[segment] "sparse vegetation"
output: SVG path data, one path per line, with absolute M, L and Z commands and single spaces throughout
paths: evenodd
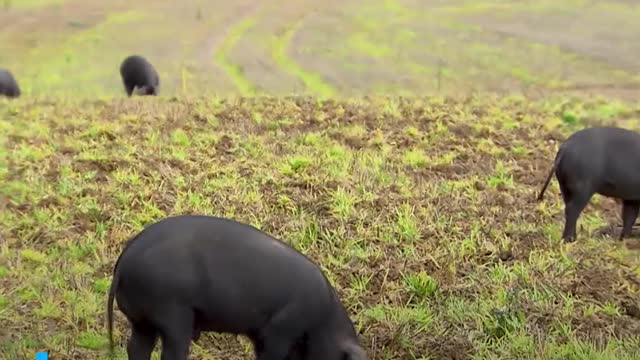
M 562 204 L 555 181 L 542 204 L 533 201 L 556 149 L 548 140 L 561 141 L 571 128 L 564 124 L 560 102 L 541 102 L 519 98 L 377 98 L 336 101 L 301 97 L 224 100 L 200 99 L 171 101 L 161 98 L 102 101 L 2 101 L 0 127 L 4 135 L 0 148 L 1 289 L 0 294 L 0 353 L 7 359 L 29 357 L 38 349 L 47 349 L 53 358 L 104 358 L 106 354 L 105 301 L 114 262 L 126 238 L 146 224 L 169 214 L 201 213 L 232 217 L 252 224 L 283 239 L 318 262 L 339 291 L 373 359 L 517 358 L 637 358 L 639 351 L 640 263 L 633 238 L 623 243 L 595 235 L 599 227 L 618 220 L 618 206 L 597 196 L 582 218 L 578 243 L 561 244 Z M 250 348 L 244 339 L 207 333 L 191 350 L 196 359 L 247 358 Z M 586 118 L 602 109 L 601 101 L 562 101 L 564 107 L 581 108 Z M 640 109 L 627 104 L 619 109 L 619 121 L 636 122 Z M 116 334 L 122 360 L 127 324 L 118 312 Z M 501 119 L 521 119 L 507 132 Z
M 415 93 L 470 94 L 478 92 L 523 93 L 532 96 L 562 93 L 594 93 L 626 99 L 634 98 L 640 88 L 639 65 L 635 38 L 640 29 L 637 21 L 638 5 L 628 1 L 608 0 L 594 2 L 541 0 L 534 2 L 485 0 L 433 2 L 410 0 L 357 0 L 316 2 L 307 0 L 291 3 L 280 0 L 266 0 L 258 6 L 254 1 L 167 1 L 156 7 L 149 7 L 145 0 L 132 0 L 124 4 L 88 0 L 81 6 L 65 0 L 23 0 L 11 2 L 11 9 L 0 13 L 0 62 L 15 73 L 29 97 L 64 93 L 75 97 L 116 96 L 122 93 L 113 65 L 131 52 L 139 52 L 146 56 L 160 69 L 163 95 L 182 95 L 185 87 L 189 94 L 238 94 L 245 95 L 300 92 L 326 97 L 359 96 L 370 94 L 410 95 Z M 183 85 L 183 68 L 186 64 L 191 76 Z M 566 32 L 566 23 L 572 23 L 576 31 Z M 51 13 L 70 14 L 63 19 Z

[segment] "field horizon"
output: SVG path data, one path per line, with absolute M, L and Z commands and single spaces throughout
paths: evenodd
M 160 73 L 160 92 L 165 95 L 241 96 L 302 94 L 323 97 L 378 95 L 426 95 L 447 96 L 486 93 L 534 96 L 587 94 L 636 101 L 640 87 L 640 61 L 636 39 L 640 29 L 636 20 L 640 6 L 629 1 L 606 0 L 540 0 L 535 3 L 513 0 L 440 0 L 427 2 L 414 0 L 330 0 L 325 2 L 268 0 L 256 4 L 252 1 L 157 0 L 151 7 L 143 0 L 115 0 L 107 2 L 92 0 L 4 0 L 4 7 L 0 6 L 0 64 L 14 73 L 26 96 L 119 97 L 124 92 L 118 69 L 121 61 L 131 53 L 146 56 Z

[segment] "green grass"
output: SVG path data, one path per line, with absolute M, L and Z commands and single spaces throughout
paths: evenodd
M 623 119 L 640 110 L 635 104 L 558 98 L 536 101 L 520 97 L 480 96 L 466 99 L 440 98 L 379 98 L 325 101 L 313 98 L 192 99 L 167 102 L 161 98 L 114 101 L 54 100 L 36 103 L 28 98 L 0 103 L 0 182 L 0 311 L 0 359 L 30 358 L 36 350 L 49 350 L 51 357 L 105 358 L 107 341 L 104 314 L 112 268 L 125 240 L 142 227 L 165 216 L 183 213 L 199 213 L 230 217 L 255 225 L 299 249 L 319 264 L 336 287 L 372 359 L 441 359 L 455 353 L 461 359 L 514 358 L 567 359 L 635 359 L 640 353 L 640 319 L 633 309 L 640 303 L 640 260 L 637 252 L 614 240 L 593 236 L 599 227 L 617 219 L 618 206 L 595 196 L 579 221 L 578 242 L 564 245 L 561 239 L 563 205 L 554 179 L 542 203 L 532 202 L 552 162 L 555 149 L 546 142 L 550 135 L 566 136 L 575 125 L 563 123 L 562 113 L 568 109 L 581 109 L 582 126 L 598 119 L 590 114 Z M 208 333 L 190 349 L 198 359 L 239 359 L 249 356 L 251 348 L 245 339 Z M 116 311 L 117 358 L 124 359 L 128 326 L 121 313 Z M 343 122 L 344 114 L 351 114 L 350 122 Z
M 32 9 L 47 6 L 64 4 L 70 0 L 0 0 L 0 4 L 2 8 L 19 9 Z

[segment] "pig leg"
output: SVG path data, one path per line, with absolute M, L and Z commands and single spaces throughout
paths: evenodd
M 288 354 L 284 360 L 302 360 L 305 358 L 301 355 L 301 351 L 299 348 L 299 344 L 297 344 L 289 350 Z M 263 352 L 264 346 L 263 342 L 255 338 L 250 338 L 253 344 L 255 356 L 259 358 Z
M 569 190 L 563 183 L 560 183 L 560 188 L 565 204 L 565 224 L 562 236 L 565 242 L 571 242 L 575 241 L 577 220 L 580 214 L 584 209 L 588 203 L 593 193 L 584 190 L 576 191 Z
M 640 207 L 640 201 L 634 201 L 624 200 L 622 208 L 623 228 L 620 234 L 619 240 L 623 240 L 624 237 L 628 237 L 631 233 L 632 228 L 637 218 Z
M 298 338 L 303 334 L 305 324 L 300 314 L 305 314 L 301 310 L 302 304 L 291 304 L 278 312 L 260 332 L 260 338 L 257 343 L 260 344 L 256 360 L 279 360 L 286 359 L 292 347 Z
M 146 324 L 138 323 L 134 323 L 132 326 L 132 333 L 127 346 L 127 353 L 129 359 L 149 360 L 157 339 L 158 334 L 154 328 Z
M 262 354 L 264 347 L 263 341 L 257 338 L 254 334 L 250 334 L 249 336 L 253 345 L 254 353 L 256 357 L 258 357 Z
M 186 360 L 188 356 L 190 343 L 193 336 L 194 328 L 194 314 L 188 309 L 174 308 L 167 311 L 161 311 L 163 317 L 160 326 L 161 330 L 162 346 L 161 360 Z
M 310 346 L 309 353 L 307 357 L 308 360 L 320 360 L 332 358 L 330 351 L 334 349 L 326 344 L 318 341 L 314 341 Z
M 127 83 L 125 85 L 125 89 L 128 96 L 129 97 L 131 97 L 132 93 L 133 93 L 134 89 L 135 86 L 131 84 Z
M 305 359 L 308 360 L 342 359 L 352 359 L 345 350 L 341 349 L 338 336 L 333 332 L 321 329 L 316 329 L 316 331 L 311 333 L 309 337 L 308 350 Z

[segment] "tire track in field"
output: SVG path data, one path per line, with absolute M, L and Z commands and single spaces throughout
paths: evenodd
M 288 55 L 287 51 L 293 37 L 299 28 L 304 24 L 305 15 L 297 21 L 285 27 L 281 33 L 276 34 L 272 44 L 271 54 L 272 58 L 281 69 L 291 75 L 300 79 L 304 84 L 306 89 L 321 97 L 330 97 L 336 94 L 334 87 L 324 80 L 321 75 L 308 70 L 297 64 L 297 62 Z
M 291 41 L 298 29 L 302 26 L 307 16 L 317 10 L 319 6 L 309 1 L 303 1 L 294 5 L 275 0 L 263 3 L 261 7 L 244 13 L 241 19 L 230 25 L 226 35 L 221 41 L 216 52 L 216 63 L 229 75 L 236 87 L 242 95 L 253 95 L 260 92 L 260 82 L 255 82 L 260 76 L 255 78 L 251 75 L 254 65 L 252 61 L 243 61 L 236 58 L 232 59 L 232 54 L 239 45 L 243 44 L 243 37 L 249 30 L 265 31 L 267 43 L 266 56 L 270 57 L 273 62 L 271 71 L 277 70 L 278 73 L 286 74 L 301 82 L 305 89 L 319 96 L 329 97 L 336 93 L 335 89 L 320 75 L 306 69 L 299 65 L 288 53 Z M 284 23 L 284 26 L 276 24 L 280 31 L 267 29 L 273 21 Z M 266 82 L 267 88 L 272 89 Z
M 282 71 L 302 81 L 306 89 L 318 96 L 325 97 L 329 97 L 334 96 L 337 92 L 333 86 L 323 78 L 321 74 L 311 71 L 303 67 L 289 55 L 288 51 L 293 38 L 298 30 L 304 25 L 305 21 L 309 15 L 320 10 L 320 5 L 314 4 L 297 17 L 298 19 L 282 27 L 280 31 L 276 32 L 271 43 L 271 57 L 275 63 L 279 66 Z M 323 7 L 337 5 L 336 1 L 330 1 Z
M 230 60 L 229 55 L 231 51 L 240 38 L 256 24 L 260 14 L 260 10 L 252 15 L 248 15 L 243 17 L 229 27 L 226 35 L 223 39 L 221 44 L 216 50 L 214 54 L 215 61 L 227 74 L 235 86 L 243 96 L 257 94 L 256 86 L 244 75 L 243 68 L 239 65 Z
M 233 47 L 242 36 L 246 32 L 256 24 L 256 17 L 249 16 L 242 19 L 230 27 L 227 35 L 223 40 L 222 44 L 216 51 L 214 56 L 216 61 L 231 79 L 233 83 L 242 95 L 252 95 L 256 93 L 256 89 L 253 83 L 245 77 L 241 66 L 232 62 L 229 58 L 229 53 Z

